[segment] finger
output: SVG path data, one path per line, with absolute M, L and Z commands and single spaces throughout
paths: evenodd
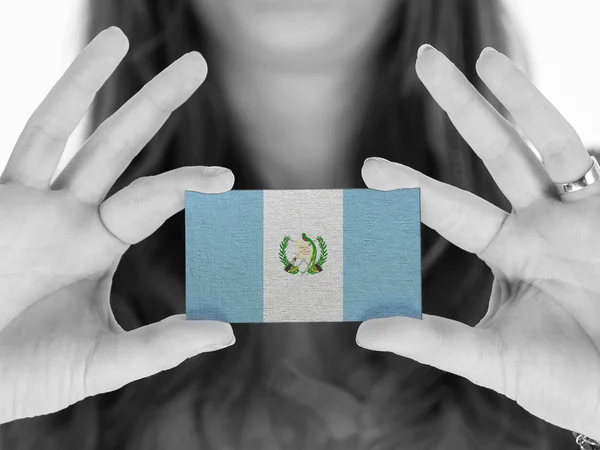
M 535 155 L 521 138 L 516 130 L 475 88 L 450 60 L 446 58 L 442 53 L 430 46 L 423 46 L 420 50 L 416 65 L 417 74 L 434 99 L 447 113 L 449 118 L 464 139 L 482 160 L 499 187 L 515 209 L 519 209 L 529 205 L 540 197 L 548 195 L 552 187 L 551 181 Z
M 99 339 L 93 352 L 90 356 L 85 379 L 85 395 L 89 396 L 116 390 L 129 383 L 175 367 L 187 359 L 200 353 L 220 349 L 235 343 L 235 338 L 231 325 L 225 322 L 213 321 L 186 320 L 185 315 L 175 315 L 154 324 L 148 325 L 129 332 L 106 335 Z
M 65 188 L 73 192 L 77 198 L 87 203 L 94 204 L 100 203 L 112 185 L 139 152 L 149 141 L 165 122 L 173 111 L 181 105 L 203 82 L 207 73 L 206 62 L 198 52 L 189 52 L 173 63 L 148 83 L 116 112 L 98 127 L 53 183 L 53 189 Z
M 115 236 L 127 245 L 132 245 L 146 238 L 156 231 L 166 220 L 184 207 L 185 190 L 189 190 L 206 193 L 221 193 L 230 190 L 234 183 L 233 173 L 228 169 L 217 167 L 183 167 L 154 176 L 139 178 L 125 188 L 110 197 L 100 205 L 100 216 L 106 228 Z
M 421 320 L 402 316 L 368 320 L 360 324 L 355 341 L 360 346 L 368 349 L 390 352 L 465 378 L 476 384 L 504 394 L 503 370 L 499 339 L 492 329 L 474 328 L 460 322 L 441 317 L 423 314 Z
M 116 68 L 127 52 L 128 48 L 128 40 L 121 30 L 116 27 L 111 27 L 97 35 L 79 54 L 34 112 L 19 137 L 0 180 L 0 182 L 16 181 L 35 188 L 47 188 L 54 173 L 68 139 L 88 109 L 97 92 Z
M 426 225 L 436 231 L 450 242 L 466 251 L 481 255 L 498 233 L 508 215 L 505 211 L 469 192 L 433 179 L 409 167 L 377 158 L 368 158 L 363 166 L 362 175 L 367 187 L 384 191 L 402 188 L 420 188 L 421 214 L 421 221 Z
M 579 136 L 570 124 L 513 63 L 505 56 L 491 48 L 487 48 L 482 53 L 477 65 L 477 70 L 481 78 L 498 99 L 507 109 L 541 155 L 546 169 L 551 179 L 557 183 L 569 182 L 578 179 L 591 167 L 592 161 Z

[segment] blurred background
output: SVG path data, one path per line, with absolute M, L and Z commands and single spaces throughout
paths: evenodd
M 600 103 L 600 56 L 598 52 L 600 37 L 597 31 L 597 22 L 600 15 L 600 0 L 503 0 L 514 20 L 515 26 L 529 57 L 530 73 L 534 82 L 573 125 L 588 147 L 600 147 L 600 129 L 597 108 Z M 0 53 L 2 57 L 2 69 L 0 73 L 0 101 L 2 105 L 0 128 L 0 171 L 3 169 L 20 132 L 33 111 L 85 43 L 86 0 L 23 0 L 3 3 L 0 18 Z M 85 117 L 71 139 L 59 167 L 59 171 L 90 133 L 88 121 Z

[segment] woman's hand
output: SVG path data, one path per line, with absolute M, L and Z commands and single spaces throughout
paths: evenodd
M 495 277 L 488 313 L 474 328 L 452 320 L 424 314 L 422 321 L 401 317 L 369 320 L 361 324 L 357 336 L 358 345 L 371 349 L 392 352 L 464 377 L 477 384 L 494 390 L 514 400 L 531 413 L 555 425 L 600 439 L 600 234 L 600 181 L 574 192 L 558 196 L 553 184 L 577 180 L 592 166 L 592 160 L 575 131 L 508 58 L 492 49 L 484 49 L 477 63 L 478 74 L 494 94 L 505 106 L 543 158 L 543 165 L 509 122 L 490 105 L 444 55 L 430 46 L 424 46 L 417 59 L 416 67 L 418 75 L 435 100 L 447 113 L 459 132 L 483 161 L 513 207 L 510 214 L 470 193 L 432 179 L 403 165 L 375 159 L 367 160 L 363 168 L 363 178 L 369 187 L 382 190 L 410 187 L 421 187 L 422 221 L 460 248 L 478 255 L 491 269 Z
M 207 71 L 204 59 L 196 52 L 184 55 L 152 80 L 98 128 L 52 184 L 51 179 L 69 136 L 83 116 L 97 92 L 127 52 L 129 41 L 119 29 L 112 27 L 99 34 L 80 54 L 33 114 L 19 138 L 0 180 L 0 423 L 57 411 L 86 397 L 117 389 L 133 381 L 173 367 L 198 353 L 222 348 L 235 342 L 231 325 L 215 321 L 186 321 L 184 315 L 172 316 L 158 323 L 126 332 L 114 320 L 109 301 L 112 276 L 122 255 L 129 247 L 150 235 L 169 217 L 182 209 L 185 189 L 217 193 L 229 190 L 234 182 L 232 172 L 223 168 L 185 167 L 155 176 L 141 178 L 103 202 L 105 196 L 113 183 L 167 119 L 204 81 Z

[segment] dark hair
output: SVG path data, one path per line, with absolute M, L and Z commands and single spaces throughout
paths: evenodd
M 261 338 L 275 338 L 281 329 L 295 324 L 232 324 L 238 343 L 226 350 L 200 355 L 173 369 L 123 387 L 117 391 L 89 398 L 56 414 L 15 422 L 4 427 L 0 449 L 55 448 L 99 449 L 162 448 L 245 448 L 252 444 L 251 430 L 267 421 L 264 406 L 270 399 L 261 365 L 256 364 L 262 357 Z M 382 37 L 377 58 L 378 72 L 354 147 L 349 150 L 357 174 L 356 187 L 361 187 L 360 166 L 366 156 L 381 156 L 413 167 L 440 180 L 471 191 L 506 209 L 510 207 L 486 170 L 415 76 L 414 63 L 418 46 L 429 42 L 446 54 L 494 106 L 504 112 L 475 75 L 475 61 L 485 45 L 509 53 L 508 24 L 498 0 L 399 0 L 393 26 Z M 346 347 L 334 355 L 340 370 L 327 378 L 339 388 L 363 401 L 373 435 L 362 436 L 362 448 L 375 449 L 486 448 L 540 449 L 565 448 L 571 436 L 529 414 L 510 399 L 456 376 L 393 354 L 365 351 L 354 344 L 357 323 L 339 323 L 339 339 Z M 210 51 L 188 1 L 150 0 L 90 0 L 89 39 L 110 25 L 118 25 L 130 39 L 130 53 L 98 95 L 93 110 L 94 126 L 103 121 L 168 64 L 190 50 L 201 50 L 210 65 Z M 222 165 L 232 168 L 236 176 L 236 189 L 261 188 L 260 180 L 247 170 L 218 82 L 210 73 L 204 85 L 168 121 L 116 183 L 109 196 L 137 178 L 188 165 Z M 128 250 L 114 278 L 111 305 L 120 324 L 127 331 L 185 311 L 184 280 L 184 225 L 182 212 L 171 219 L 152 236 Z M 476 256 L 463 252 L 423 226 L 423 311 L 475 325 L 486 313 L 492 279 L 490 271 Z M 304 448 L 315 448 L 321 425 L 316 413 L 293 406 L 289 420 L 306 439 Z M 318 333 L 320 324 L 311 324 Z

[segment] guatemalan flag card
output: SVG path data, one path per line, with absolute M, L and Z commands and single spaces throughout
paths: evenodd
M 185 192 L 186 269 L 186 319 L 218 320 L 233 323 L 284 322 L 328 322 L 355 321 L 394 316 L 422 318 L 421 277 L 420 190 L 415 188 L 386 191 L 363 189 L 323 190 L 234 190 L 220 194 L 207 194 L 190 191 Z

